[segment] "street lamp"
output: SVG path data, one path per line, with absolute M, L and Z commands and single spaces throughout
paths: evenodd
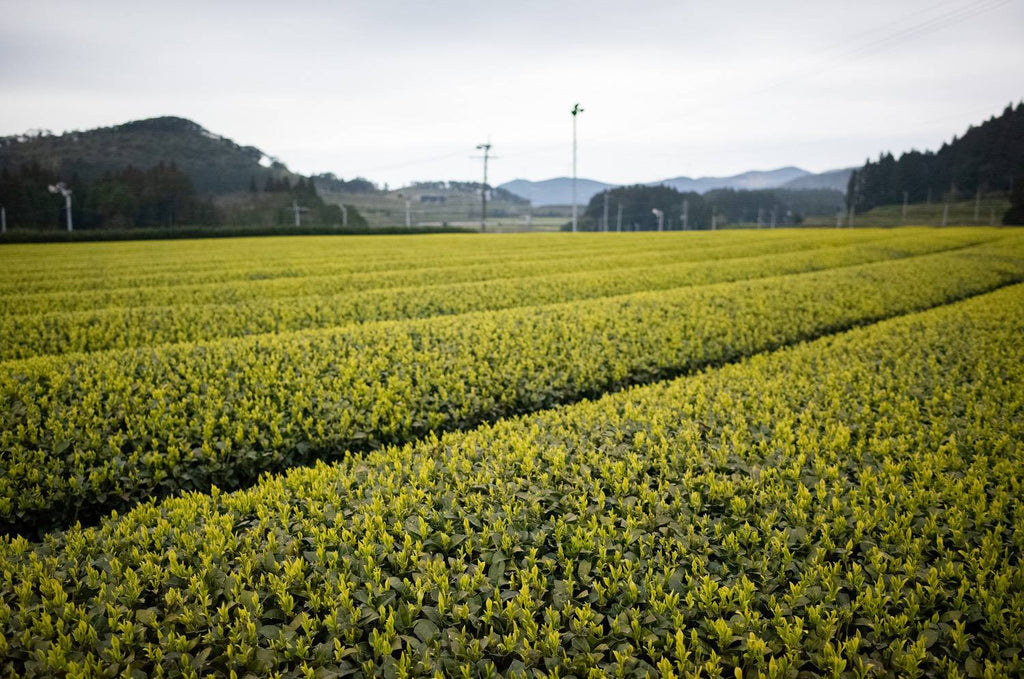
M 55 185 L 49 185 L 48 189 L 50 193 L 55 194 L 59 193 L 64 196 L 66 204 L 66 217 L 67 231 L 69 232 L 73 231 L 71 205 L 71 199 L 72 191 L 62 182 L 60 182 Z
M 571 110 L 573 125 L 573 149 L 572 170 L 573 174 L 572 179 L 572 232 L 577 232 L 577 134 L 576 122 L 578 114 L 584 110 L 577 102 Z

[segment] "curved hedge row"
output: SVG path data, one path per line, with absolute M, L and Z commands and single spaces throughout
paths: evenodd
M 843 247 L 831 247 L 734 259 L 677 263 L 667 265 L 473 281 L 462 283 L 379 289 L 337 294 L 304 294 L 300 297 L 227 299 L 218 304 L 196 305 L 180 300 L 170 307 L 112 308 L 89 311 L 6 316 L 0 319 L 0 362 L 40 355 L 98 351 L 327 327 L 379 320 L 417 318 L 544 304 L 727 281 L 819 270 L 954 249 L 978 242 L 978 235 L 968 233 L 936 238 L 926 233 Z M 297 286 L 311 285 L 306 277 L 297 279 Z
M 360 450 L 407 441 L 431 431 L 464 428 L 494 418 L 556 405 L 627 385 L 675 375 L 868 322 L 948 302 L 1024 279 L 1024 239 L 1017 236 L 995 243 L 947 253 L 808 274 L 528 308 L 412 321 L 375 323 L 338 329 L 90 355 L 78 359 L 40 358 L 5 364 L 0 371 L 0 520 L 7 530 L 34 531 L 126 507 L 148 497 L 216 485 L 239 488 L 265 471 L 276 471 L 349 448 Z
M 546 238 L 531 241 L 533 248 L 515 248 L 504 242 L 485 257 L 466 247 L 473 239 L 449 243 L 417 242 L 422 248 L 413 259 L 396 246 L 378 254 L 329 250 L 330 257 L 293 240 L 278 247 L 279 257 L 220 261 L 209 264 L 189 260 L 185 252 L 142 250 L 148 255 L 137 261 L 120 257 L 106 266 L 86 258 L 89 269 L 76 268 L 55 277 L 50 264 L 36 253 L 25 261 L 26 271 L 5 282 L 0 274 L 0 312 L 9 315 L 96 310 L 110 308 L 251 302 L 255 300 L 403 288 L 616 269 L 661 266 L 686 262 L 705 262 L 868 243 L 899 245 L 904 242 L 934 242 L 936 248 L 995 239 L 1003 235 L 996 229 L 953 229 L 942 231 L 912 229 L 907 231 L 844 231 L 807 234 L 752 234 L 746 239 L 707 240 L 688 234 L 669 234 L 683 238 L 607 240 L 599 250 L 576 242 L 572 248 L 555 242 L 545 247 Z M 152 261 L 158 256 L 168 262 L 172 270 L 164 271 Z
M 384 677 L 875 676 L 1013 677 L 1024 673 L 1019 641 L 1024 630 L 1024 444 L 1024 285 L 829 338 L 709 372 L 459 434 L 265 479 L 245 492 L 197 494 L 143 507 L 92 530 L 73 529 L 34 546 L 23 539 L 0 539 L 0 671 L 10 676 L 174 676 Z
M 809 247 L 808 240 L 824 243 L 856 243 L 893 234 L 884 230 L 847 231 L 820 230 L 809 233 L 779 230 L 754 233 L 665 233 L 627 234 L 620 238 L 594 234 L 539 234 L 534 237 L 516 238 L 465 236 L 433 236 L 390 239 L 380 237 L 235 239 L 211 243 L 193 242 L 4 246 L 6 270 L 0 272 L 0 296 L 34 293 L 55 294 L 127 289 L 223 284 L 322 275 L 387 274 L 394 271 L 421 272 L 429 276 L 441 269 L 455 275 L 466 267 L 501 270 L 509 263 L 555 267 L 554 271 L 587 269 L 587 263 L 577 267 L 575 260 L 616 261 L 623 258 L 644 262 L 649 258 L 681 259 L 706 259 L 759 253 Z M 979 229 L 978 233 L 994 234 L 994 229 Z

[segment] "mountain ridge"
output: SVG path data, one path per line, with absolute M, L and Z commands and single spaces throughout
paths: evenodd
M 199 194 L 210 196 L 246 191 L 255 184 L 261 187 L 269 180 L 293 179 L 299 176 L 289 171 L 284 164 L 253 146 L 243 146 L 226 137 L 213 133 L 194 121 L 176 116 L 162 116 L 82 131 L 67 131 L 58 135 L 47 132 L 0 137 L 0 170 L 16 171 L 24 166 L 36 165 L 56 173 L 65 181 L 77 178 L 86 181 L 96 181 L 106 174 L 120 171 L 129 166 L 139 169 L 147 169 L 162 163 L 173 165 L 188 176 Z
M 844 168 L 815 174 L 792 165 L 771 170 L 753 170 L 730 176 L 720 177 L 709 176 L 694 178 L 683 176 L 633 184 L 647 186 L 669 186 L 681 192 L 694 192 L 702 194 L 712 190 L 726 188 L 741 190 L 753 190 L 779 188 L 792 189 L 831 189 L 845 192 L 847 182 L 852 168 Z M 538 181 L 516 179 L 497 186 L 530 201 L 536 206 L 571 204 L 571 177 L 555 177 Z M 583 205 L 587 204 L 592 197 L 606 190 L 626 185 L 608 183 L 586 178 L 577 178 L 577 203 Z

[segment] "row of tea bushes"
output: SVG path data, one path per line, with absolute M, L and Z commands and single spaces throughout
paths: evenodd
M 210 271 L 172 252 L 158 251 L 175 266 L 171 272 L 152 271 L 121 262 L 101 280 L 75 284 L 68 273 L 63 279 L 49 280 L 48 261 L 37 262 L 38 271 L 26 272 L 32 279 L 0 284 L 0 314 L 15 315 L 128 307 L 234 303 L 275 298 L 333 294 L 492 280 L 670 265 L 685 262 L 706 262 L 869 243 L 901 248 L 903 243 L 929 242 L 939 249 L 996 239 L 1006 233 L 993 229 L 954 229 L 937 233 L 933 230 L 812 232 L 767 238 L 757 233 L 745 240 L 705 241 L 682 234 L 658 241 L 614 239 L 601 249 L 557 247 L 509 252 L 504 241 L 489 256 L 444 257 L 429 247 L 414 261 L 388 248 L 373 265 L 346 257 L 321 258 L 290 242 L 280 249 L 290 253 L 293 247 L 308 257 L 296 262 L 291 255 L 278 262 L 243 261 L 220 264 Z M 455 252 L 467 247 L 467 242 L 459 241 L 449 244 Z M 125 244 L 104 244 L 115 249 Z M 87 279 L 88 273 L 75 271 Z
M 180 302 L 171 306 L 110 308 L 93 311 L 63 312 L 0 317 L 0 361 L 41 355 L 87 352 L 337 326 L 368 321 L 427 317 L 543 304 L 778 275 L 820 270 L 959 248 L 974 243 L 978 237 L 971 233 L 942 238 L 925 233 L 842 247 L 831 247 L 742 258 L 607 270 L 590 265 L 587 272 L 538 276 L 521 276 L 463 283 L 377 289 L 338 294 L 306 294 L 296 297 L 255 297 L 241 300 L 228 298 L 217 304 L 196 305 Z M 307 279 L 294 279 L 300 288 Z
M 893 234 L 882 230 L 850 231 L 820 230 L 804 232 L 788 231 L 709 234 L 623 234 L 609 238 L 603 234 L 537 234 L 514 238 L 469 236 L 376 237 L 231 239 L 223 241 L 143 243 L 91 243 L 79 249 L 78 244 L 13 245 L 4 247 L 6 269 L 0 272 L 0 296 L 40 293 L 78 292 L 185 286 L 325 275 L 340 276 L 423 270 L 429 276 L 437 269 L 455 272 L 468 268 L 503 269 L 507 264 L 553 266 L 553 271 L 576 271 L 574 260 L 617 261 L 625 257 L 641 263 L 650 258 L 693 260 L 740 256 L 804 247 L 808 241 L 827 243 L 853 243 Z M 990 228 L 977 233 L 995 233 Z
M 337 329 L 87 355 L 80 358 L 45 357 L 0 365 L 0 522 L 7 531 L 33 532 L 129 506 L 148 497 L 211 486 L 242 487 L 266 471 L 275 471 L 349 449 L 364 450 L 388 443 L 404 443 L 431 431 L 464 428 L 506 415 L 549 407 L 627 385 L 676 375 L 869 322 L 949 302 L 1024 279 L 1024 238 L 952 252 L 806 274 L 528 308 L 409 321 L 374 323 Z
M 385 449 L 264 479 L 246 492 L 191 494 L 112 517 L 95 529 L 73 529 L 34 545 L 21 538 L 0 539 L 0 672 L 9 676 L 250 677 L 694 677 L 1020 677 L 1024 626 L 1024 363 L 1024 285 L 835 336 L 696 375 L 409 446 Z

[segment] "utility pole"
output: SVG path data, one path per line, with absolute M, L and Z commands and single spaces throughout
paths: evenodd
M 949 207 L 948 198 L 944 205 L 942 220 L 941 226 L 946 227 L 948 223 Z
M 604 207 L 603 216 L 602 231 L 607 232 L 609 231 L 609 203 L 610 193 L 607 191 L 605 191 L 604 198 Z
M 59 193 L 63 195 L 65 199 L 66 219 L 67 231 L 72 233 L 73 229 L 71 204 L 71 199 L 72 191 L 62 182 L 60 182 L 55 185 L 50 185 L 48 188 L 50 193 L 54 194 Z
M 620 201 L 617 207 L 617 227 L 616 231 L 621 233 L 622 229 L 622 225 L 623 207 Z
M 489 141 L 486 143 L 478 144 L 476 147 L 477 150 L 483 150 L 483 182 L 481 190 L 481 231 L 486 231 L 486 218 L 488 170 L 488 162 L 491 145 Z
M 853 228 L 854 226 L 855 208 L 853 204 L 851 204 L 849 210 L 848 228 Z
M 576 103 L 571 111 L 572 116 L 573 136 L 572 163 L 572 232 L 577 232 L 577 189 L 576 185 L 577 181 L 577 128 L 576 126 L 578 114 L 583 112 L 584 109 L 580 107 L 580 103 Z
M 411 202 L 407 197 L 405 203 L 405 224 L 406 228 L 411 228 L 411 217 L 410 208 Z
M 339 204 L 342 212 L 342 226 L 347 228 L 348 223 L 347 210 L 346 206 L 343 204 Z
M 903 195 L 903 202 L 901 216 L 901 225 L 904 225 L 906 221 L 907 210 L 908 204 L 908 192 L 904 190 Z
M 301 226 L 301 213 L 308 211 L 308 208 L 301 206 L 297 205 L 297 200 L 293 198 L 292 209 L 294 213 L 294 224 L 296 227 Z
M 658 223 L 658 232 L 663 231 L 664 221 L 664 214 L 661 210 L 654 208 L 651 212 L 657 217 Z
M 684 231 L 688 230 L 688 199 L 684 199 L 683 203 L 682 220 L 682 228 Z

